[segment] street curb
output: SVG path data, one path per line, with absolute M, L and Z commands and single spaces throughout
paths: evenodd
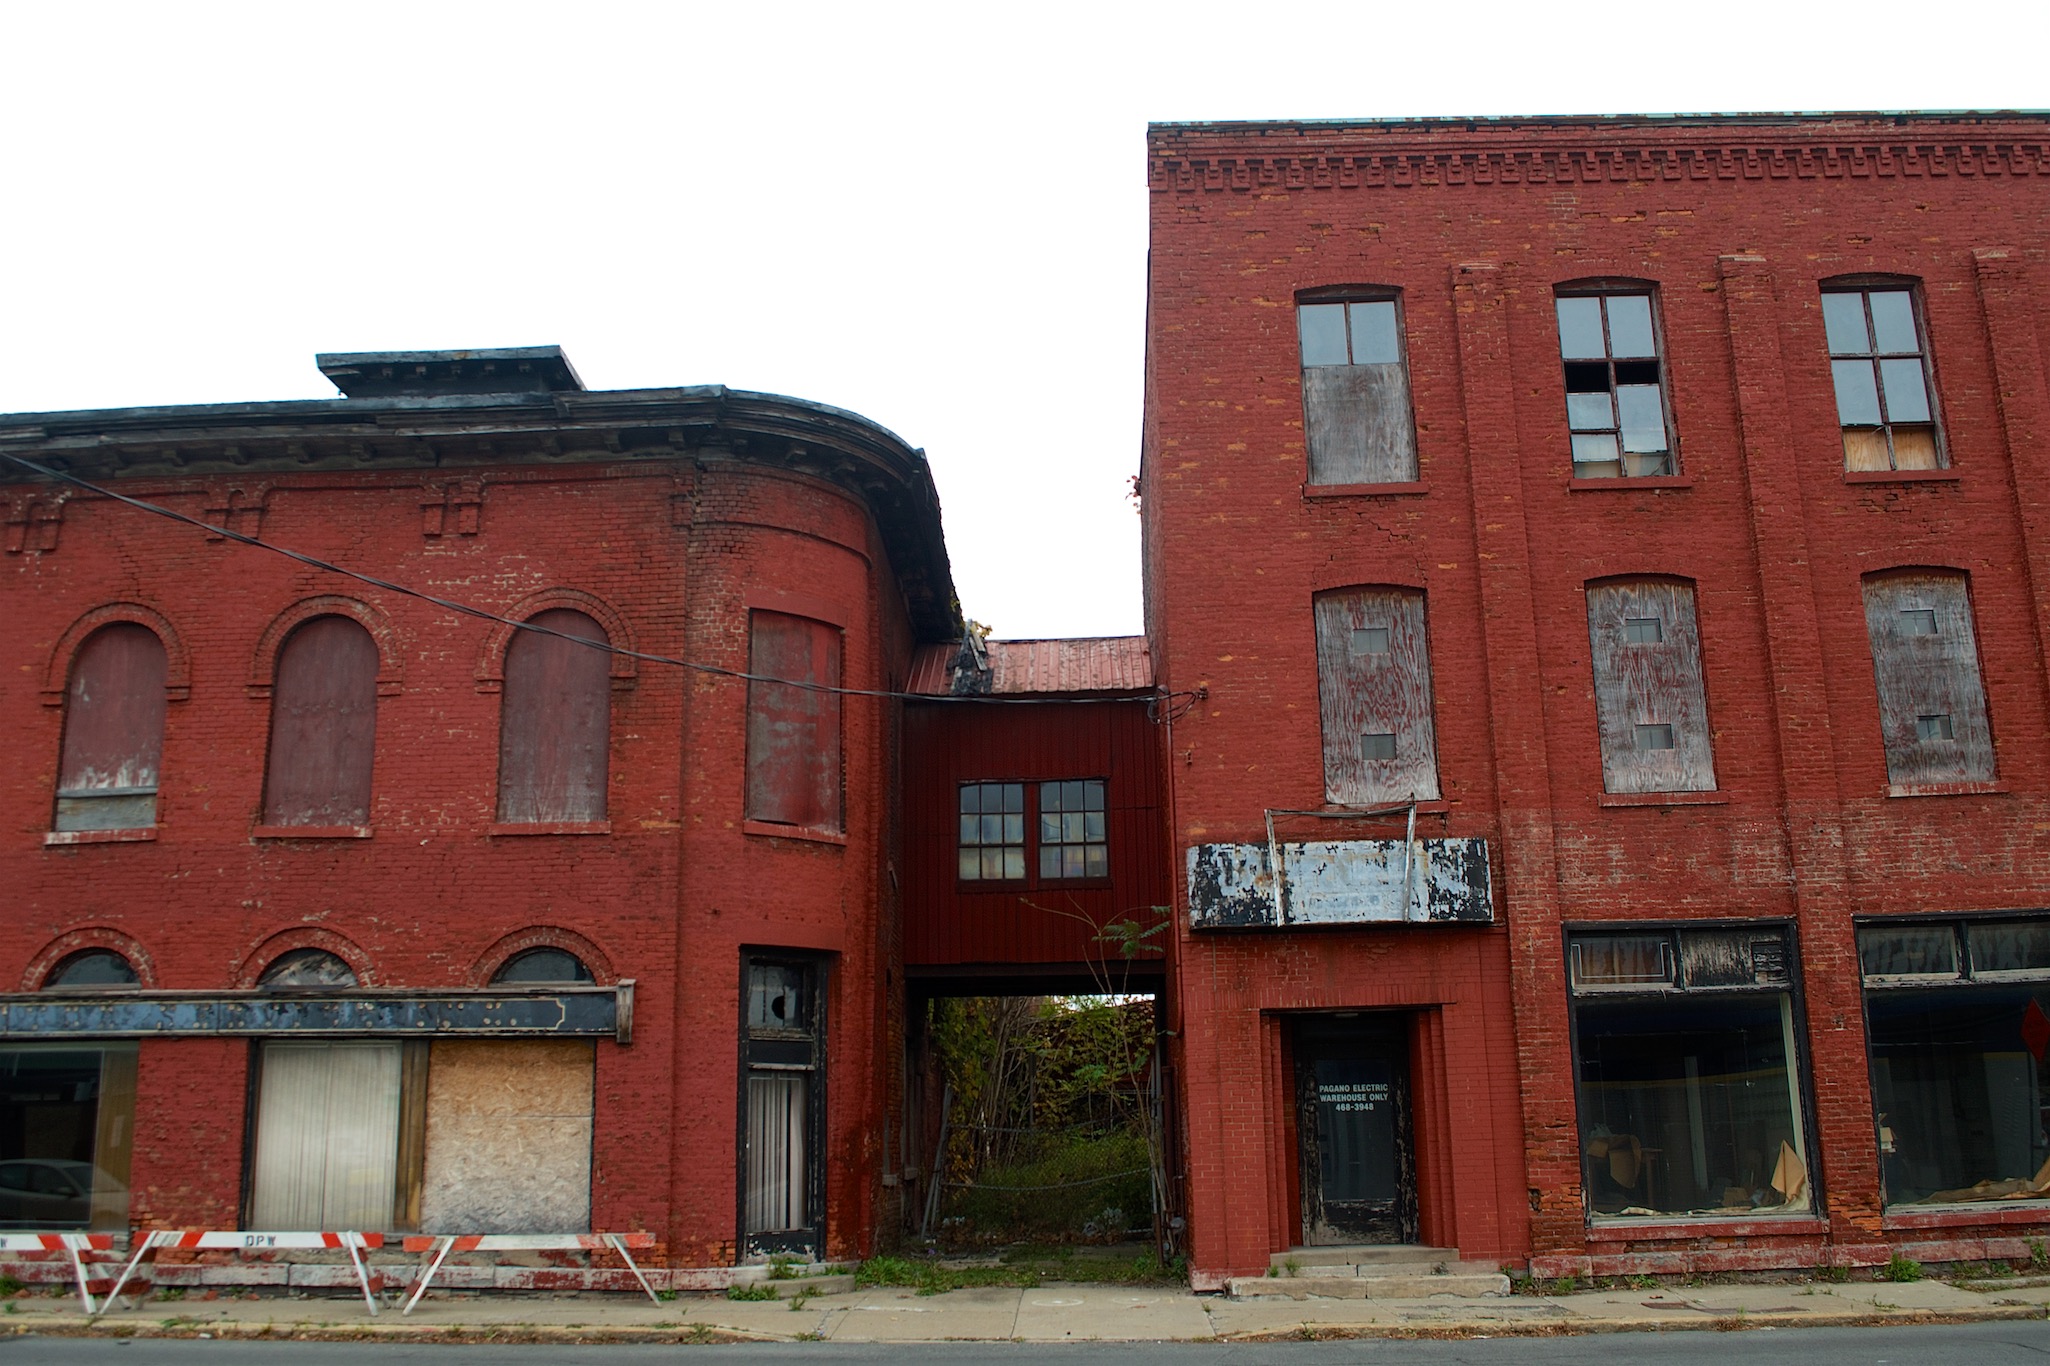
M 1587 1319 L 1546 1322 L 1479 1322 L 1401 1325 L 1318 1324 L 1307 1320 L 1296 1329 L 1270 1329 L 1216 1334 L 1214 1341 L 1257 1342 L 1367 1338 L 1418 1339 L 1528 1338 L 1586 1336 L 1640 1332 L 1739 1332 L 1763 1329 L 1850 1328 L 1895 1325 L 1948 1325 L 1995 1321 L 2043 1320 L 2050 1311 L 2038 1306 L 2004 1306 L 1982 1310 L 1944 1311 L 1897 1311 L 1874 1314 L 1764 1314 L 1728 1313 L 1694 1319 Z

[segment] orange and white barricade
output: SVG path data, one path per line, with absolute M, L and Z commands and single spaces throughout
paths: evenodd
M 133 1274 L 146 1260 L 153 1263 L 156 1253 L 162 1250 L 208 1249 L 264 1252 L 280 1250 L 346 1250 L 371 1315 L 378 1313 L 375 1291 L 363 1257 L 363 1252 L 383 1246 L 383 1233 L 345 1232 L 254 1232 L 238 1230 L 154 1230 L 140 1236 L 133 1255 L 103 1303 L 102 1309 L 112 1306 Z
M 0 1232 L 0 1252 L 64 1252 L 68 1255 L 75 1277 L 79 1296 L 86 1314 L 90 1315 L 96 1312 L 84 1254 L 89 1250 L 103 1252 L 112 1250 L 112 1235 L 74 1232 L 48 1233 L 26 1232 Z
M 654 1237 L 651 1233 L 604 1234 L 490 1235 L 448 1235 L 408 1236 L 404 1241 L 405 1251 L 431 1254 L 402 1312 L 410 1314 L 451 1252 L 550 1251 L 595 1251 L 609 1249 L 617 1252 L 651 1300 L 659 1304 L 660 1299 L 628 1251 L 629 1247 L 647 1249 L 654 1247 Z

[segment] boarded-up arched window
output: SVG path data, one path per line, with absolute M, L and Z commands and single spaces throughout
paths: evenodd
M 166 707 L 167 654 L 155 632 L 134 623 L 113 623 L 91 634 L 73 661 L 67 694 L 62 757 L 54 822 L 56 831 L 138 829 L 154 826 Z
M 607 633 L 590 617 L 574 610 L 556 609 L 536 614 L 529 623 L 560 635 L 516 631 L 506 651 L 501 724 L 498 819 L 505 823 L 592 822 L 605 820 L 609 741 L 610 655 L 563 637 L 607 643 Z
M 747 741 L 747 818 L 759 821 L 834 832 L 842 829 L 841 710 L 839 693 L 841 666 L 840 629 L 823 622 L 770 611 L 751 613 L 750 673 L 757 677 L 749 683 Z
M 358 827 L 368 824 L 375 731 L 378 660 L 376 645 L 364 627 L 344 616 L 316 617 L 295 629 L 281 648 L 276 668 L 264 811 L 266 826 Z

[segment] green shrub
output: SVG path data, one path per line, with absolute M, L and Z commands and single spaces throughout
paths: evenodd
M 1919 1261 L 1895 1253 L 1880 1271 L 1879 1275 L 1882 1280 L 1902 1283 L 1920 1281 L 1925 1277 L 1924 1267 Z
M 983 1168 L 974 1185 L 955 1194 L 948 1206 L 950 1214 L 979 1230 L 1001 1230 L 1013 1237 L 1071 1238 L 1077 1236 L 1115 1242 L 1130 1229 L 1152 1223 L 1152 1197 L 1148 1150 L 1142 1136 L 1128 1131 L 1098 1133 L 1070 1131 L 1043 1135 L 1020 1160 Z
M 777 1287 L 769 1282 L 762 1281 L 745 1284 L 729 1285 L 726 1292 L 727 1298 L 732 1301 L 754 1302 L 775 1300 L 779 1297 Z
M 11 1275 L 0 1274 L 0 1297 L 10 1297 L 20 1294 L 24 1288 L 24 1284 Z

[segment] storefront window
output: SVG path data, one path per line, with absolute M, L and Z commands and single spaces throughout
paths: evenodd
M 1869 925 L 1860 929 L 1878 1145 L 1888 1205 L 2050 1199 L 2050 1136 L 2046 1136 L 2046 1092 L 2050 1092 L 2050 920 L 1986 920 L 1969 922 Z
M 1793 1000 L 1788 989 L 1786 933 L 1777 926 L 1730 930 L 1637 930 L 1627 934 L 1576 933 L 1571 943 L 1578 1106 L 1587 1205 L 1596 1219 L 1803 1213 L 1813 1207 L 1806 1143 L 1796 1083 Z
M 129 1202 L 128 1179 L 134 1120 L 136 1050 L 132 1044 L 95 1048 L 24 1047 L 0 1050 L 0 1228 L 126 1230 Z

